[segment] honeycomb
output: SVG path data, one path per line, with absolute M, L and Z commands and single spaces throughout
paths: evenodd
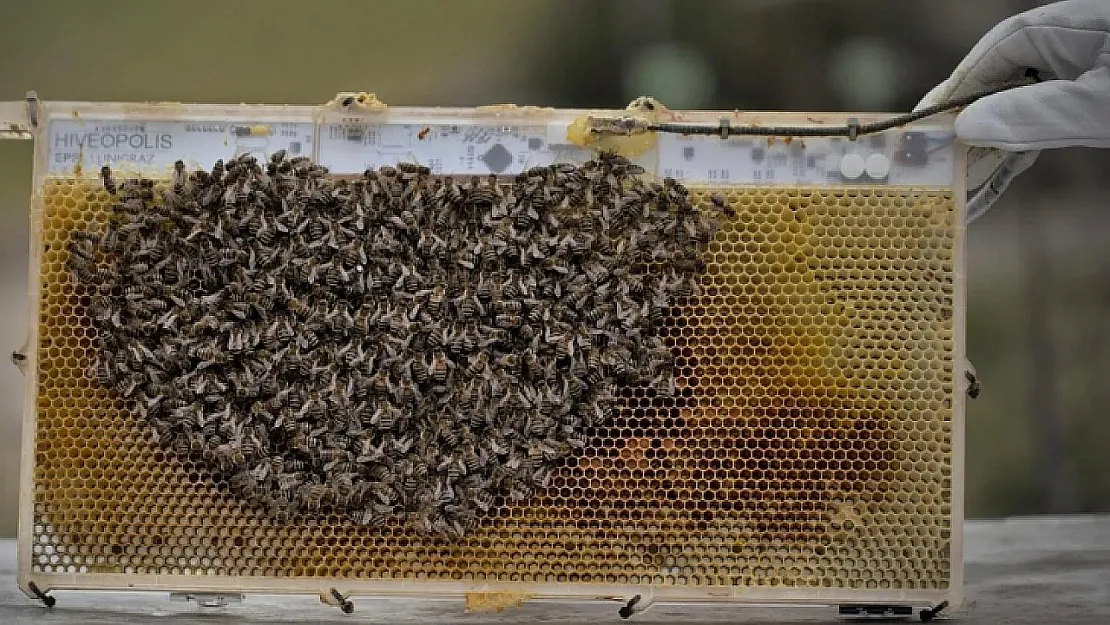
M 438 580 L 535 583 L 652 584 L 661 586 L 847 589 L 946 589 L 950 581 L 952 528 L 952 438 L 955 346 L 953 289 L 957 207 L 949 190 L 897 188 L 693 188 L 703 209 L 713 191 L 723 192 L 737 212 L 710 244 L 702 295 L 677 302 L 662 331 L 677 360 L 678 396 L 664 399 L 641 387 L 623 389 L 620 412 L 609 425 L 590 431 L 590 445 L 562 463 L 550 487 L 521 506 L 497 500 L 495 510 L 461 541 L 425 536 L 399 526 L 356 526 L 336 516 L 302 518 L 280 525 L 229 494 L 209 473 L 158 446 L 151 428 L 87 377 L 96 335 L 84 314 L 89 296 L 74 285 L 65 267 L 68 233 L 107 222 L 109 198 L 98 183 L 70 177 L 47 180 L 41 190 L 41 265 L 38 325 L 32 574 L 126 574 L 311 578 Z

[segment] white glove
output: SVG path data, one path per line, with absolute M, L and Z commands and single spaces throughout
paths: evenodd
M 967 222 L 985 213 L 1016 176 L 1030 167 L 1043 149 L 1077 146 L 1110 148 L 1110 0 L 1068 0 L 1033 9 L 1007 19 L 985 34 L 947 80 L 929 92 L 917 109 L 988 88 L 1019 81 L 1029 68 L 1037 71 L 1042 82 L 1012 89 L 983 98 L 965 108 L 956 118 L 955 127 L 959 140 L 974 148 L 969 152 Z

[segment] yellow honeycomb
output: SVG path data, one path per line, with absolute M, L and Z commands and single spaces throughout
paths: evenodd
M 498 504 L 471 535 L 458 541 L 422 536 L 399 526 L 373 529 L 328 516 L 278 524 L 237 500 L 200 468 L 157 446 L 152 429 L 98 387 L 85 373 L 94 356 L 95 332 L 83 314 L 89 300 L 64 269 L 69 232 L 106 223 L 108 197 L 97 182 L 68 179 L 48 180 L 42 190 L 37 416 L 35 449 L 33 573 L 108 573 L 662 585 L 876 589 L 946 589 L 950 575 L 952 493 L 953 295 L 956 206 L 949 191 L 905 188 L 722 189 L 737 212 L 711 243 L 702 295 L 677 303 L 662 330 L 677 359 L 679 396 L 659 399 L 643 388 L 627 388 L 616 420 L 592 432 L 589 446 L 562 465 L 550 488 L 524 505 Z M 713 189 L 698 188 L 693 192 L 704 208 Z

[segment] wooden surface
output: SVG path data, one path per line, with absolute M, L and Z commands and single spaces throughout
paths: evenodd
M 840 623 L 834 608 L 703 607 L 659 604 L 625 622 L 617 616 L 618 604 L 533 602 L 498 613 L 465 613 L 463 601 L 425 601 L 355 598 L 355 613 L 346 615 L 310 596 L 285 597 L 249 596 L 241 603 L 222 608 L 200 608 L 191 602 L 171 601 L 165 593 L 121 593 L 55 592 L 56 607 L 49 609 L 29 599 L 15 585 L 15 541 L 0 539 L 0 624 L 75 623 L 226 623 L 307 622 L 320 623 L 456 623 L 599 622 L 662 623 L 667 622 Z M 994 625 L 1055 623 L 1110 624 L 1110 516 L 1050 517 L 968 522 L 966 528 L 967 603 L 954 613 L 945 615 L 953 622 Z

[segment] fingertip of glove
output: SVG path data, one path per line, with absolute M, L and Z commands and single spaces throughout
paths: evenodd
M 958 114 L 954 123 L 954 129 L 959 140 L 968 145 L 978 147 L 990 147 L 1001 148 L 1006 146 L 1011 140 L 1011 129 L 996 115 L 996 107 L 990 106 L 989 97 L 971 104 Z
M 948 97 L 947 93 L 950 89 L 948 80 L 938 84 L 925 94 L 913 109 L 914 113 L 915 112 L 933 105 L 937 104 Z

